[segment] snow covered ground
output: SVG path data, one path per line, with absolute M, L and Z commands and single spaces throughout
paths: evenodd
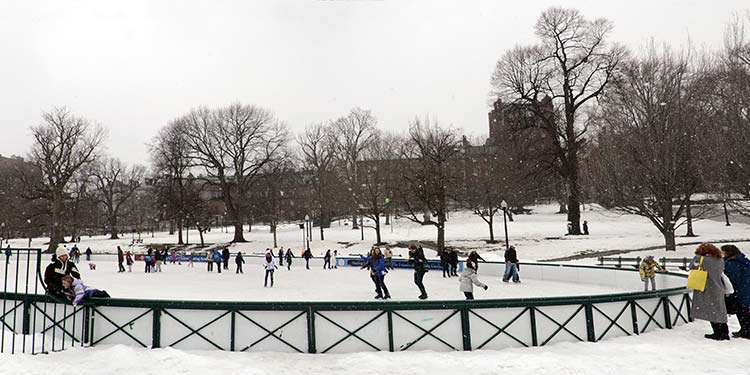
M 127 374 L 147 375 L 152 374 L 284 374 L 327 375 L 346 374 L 375 375 L 408 373 L 414 375 L 473 374 L 480 375 L 511 374 L 591 375 L 610 374 L 678 374 L 683 375 L 698 374 L 745 375 L 750 371 L 750 340 L 735 339 L 723 343 L 702 338 L 709 328 L 706 322 L 697 322 L 668 330 L 657 330 L 638 336 L 614 338 L 601 343 L 561 343 L 544 347 L 509 349 L 498 351 L 481 350 L 470 352 L 387 352 L 344 354 L 237 353 L 213 351 L 184 351 L 167 348 L 151 350 L 120 346 L 71 349 L 47 355 L 18 355 L 0 354 L 0 374 L 50 375 Z M 736 329 L 736 321 L 730 320 L 731 329 Z
M 508 222 L 509 242 L 515 245 L 522 261 L 535 261 L 605 250 L 623 250 L 664 245 L 663 237 L 649 221 L 642 217 L 604 210 L 595 206 L 588 206 L 582 213 L 582 220 L 588 220 L 591 236 L 565 236 L 566 219 L 564 215 L 555 214 L 557 207 L 553 205 L 532 206 L 532 215 L 514 215 L 515 221 Z M 448 245 L 477 250 L 488 260 L 496 260 L 502 257 L 504 235 L 502 216 L 496 217 L 494 226 L 495 238 L 500 243 L 488 244 L 488 227 L 479 217 L 468 212 L 459 212 L 450 214 L 446 229 L 446 240 Z M 332 223 L 331 228 L 325 230 L 325 241 L 319 241 L 319 228 L 314 228 L 311 249 L 318 256 L 324 254 L 326 249 L 338 249 L 341 255 L 366 252 L 374 242 L 374 230 L 365 227 L 365 241 L 360 241 L 360 231 L 351 229 L 346 221 Z M 694 227 L 698 237 L 677 237 L 677 243 L 726 240 L 750 240 L 750 224 L 733 220 L 732 226 L 725 226 L 722 220 L 705 219 L 694 222 Z M 402 241 L 436 241 L 436 229 L 432 226 L 421 226 L 404 219 L 394 220 L 394 226 L 382 226 L 382 240 L 391 243 Z M 263 253 L 266 248 L 273 247 L 273 238 L 267 226 L 253 226 L 252 232 L 245 232 L 245 238 L 250 242 L 232 245 L 230 251 L 247 253 Z M 94 252 L 115 252 L 117 244 L 127 249 L 133 234 L 124 234 L 121 240 L 110 240 L 103 236 L 91 238 L 84 236 L 79 246 L 83 252 L 89 245 Z M 303 246 L 303 235 L 296 222 L 280 226 L 278 233 L 278 246 L 291 247 L 298 256 Z M 154 243 L 176 243 L 176 236 L 164 232 L 157 232 L 153 238 L 150 233 L 142 233 L 143 244 Z M 212 232 L 203 234 L 207 243 L 226 243 L 232 239 L 233 233 L 224 233 L 221 228 L 213 228 Z M 633 255 L 688 256 L 696 246 L 689 246 L 677 253 L 654 250 Z M 16 239 L 10 241 L 11 246 L 24 247 L 28 245 L 28 239 Z M 200 240 L 197 231 L 192 229 L 189 234 L 190 243 L 194 244 Z M 48 239 L 40 238 L 32 240 L 32 247 L 43 247 Z M 684 235 L 685 228 L 678 228 L 678 236 Z M 402 249 L 395 252 L 406 256 L 406 251 Z M 595 260 L 591 259 L 583 262 L 593 264 Z M 143 247 L 136 247 L 135 251 L 143 251 Z

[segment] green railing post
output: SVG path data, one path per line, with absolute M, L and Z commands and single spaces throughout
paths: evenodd
M 312 306 L 309 306 L 307 310 L 307 317 L 308 339 L 308 353 L 316 353 L 315 332 L 315 311 Z
M 584 305 L 587 333 L 587 338 L 589 342 L 596 342 L 595 330 L 593 318 L 593 308 L 591 302 Z
M 24 297 L 23 301 L 22 324 L 22 331 L 23 335 L 28 335 L 30 331 L 30 303 L 28 299 L 28 293 Z
M 463 350 L 468 351 L 472 351 L 471 335 L 470 330 L 469 311 L 468 303 L 461 307 L 461 319 L 463 342 Z
M 536 308 L 532 306 L 529 308 L 530 326 L 531 330 L 532 346 L 538 346 L 537 326 L 536 323 L 535 312 Z
M 153 313 L 152 336 L 152 348 L 160 348 L 160 332 L 161 328 L 160 323 L 162 311 L 158 308 L 153 308 Z
M 670 308 L 669 300 L 667 296 L 663 296 L 665 297 L 662 297 L 662 303 L 664 312 L 665 324 L 665 328 L 670 329 L 672 328 L 672 326 Z
M 392 310 L 389 309 L 387 312 L 388 337 L 389 343 L 389 350 L 390 352 L 394 352 L 394 336 L 393 327 Z
M 639 335 L 639 330 L 638 325 L 637 314 L 635 306 L 635 301 L 630 301 L 631 313 L 633 329 L 633 332 L 637 335 Z
M 691 303 L 692 303 L 689 293 L 685 293 L 684 296 L 684 297 L 686 300 L 686 304 L 688 319 L 689 322 L 693 322 L 694 320 L 693 316 L 692 315 Z
M 235 335 L 236 327 L 236 311 L 232 309 L 231 313 L 230 334 L 230 351 L 235 351 L 235 341 L 236 333 Z

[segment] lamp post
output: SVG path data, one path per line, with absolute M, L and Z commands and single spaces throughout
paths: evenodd
M 501 207 L 503 211 L 504 227 L 505 238 L 506 250 L 510 249 L 509 248 L 508 234 L 507 225 L 507 211 L 508 205 L 506 201 L 502 199 L 501 203 Z
M 32 237 L 31 224 L 31 219 L 27 219 L 27 222 L 29 226 L 28 232 L 29 238 L 28 244 L 28 248 L 31 248 Z
M 0 224 L 0 244 L 2 243 L 2 239 L 5 238 L 7 244 L 7 237 L 5 237 L 4 232 L 5 223 L 3 222 L 1 223 Z
M 310 238 L 308 234 L 309 224 L 310 218 L 308 214 L 306 214 L 304 219 L 303 234 L 303 243 L 305 246 L 305 250 L 310 248 Z

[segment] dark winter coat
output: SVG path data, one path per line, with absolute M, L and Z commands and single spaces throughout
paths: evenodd
M 480 259 L 484 262 L 486 262 L 486 260 L 479 255 L 479 254 L 475 252 L 471 252 L 468 258 L 476 265 Z
M 118 262 L 122 263 L 124 260 L 124 254 L 121 248 L 117 247 L 119 248 L 117 250 Z
M 288 249 L 285 256 L 288 263 L 291 263 L 292 258 L 294 258 L 294 256 L 291 250 L 292 249 Z
M 89 248 L 87 248 L 85 252 L 85 254 L 89 256 L 92 255 L 92 250 Z
M 47 293 L 60 298 L 66 298 L 63 292 L 62 277 L 66 275 L 70 275 L 76 279 L 80 279 L 80 274 L 74 262 L 69 259 L 64 265 L 58 258 L 47 266 L 44 276 L 44 281 L 47 287 Z
M 741 253 L 724 259 L 725 264 L 724 269 L 724 273 L 728 276 L 735 291 L 734 296 L 739 304 L 745 307 L 750 307 L 750 260 L 747 259 L 744 254 Z
M 331 255 L 330 249 L 329 251 L 328 249 L 324 256 L 324 260 L 326 260 L 330 261 Z
M 236 264 L 240 264 L 245 263 L 243 256 L 242 257 L 241 253 L 238 253 L 236 256 L 235 260 Z
M 456 266 L 458 263 L 458 252 L 456 251 L 451 251 L 449 257 L 449 261 L 451 265 Z
M 417 248 L 417 249 L 410 253 L 410 257 L 409 262 L 413 264 L 415 272 L 422 273 L 426 272 L 426 265 L 427 261 L 421 248 Z
M 722 274 L 724 270 L 724 262 L 720 257 L 705 256 L 703 262 L 703 269 L 708 272 L 708 277 L 704 291 L 694 290 L 693 297 L 692 312 L 693 318 L 708 321 L 714 323 L 727 323 L 727 312 L 725 303 L 724 288 L 722 281 Z M 698 268 L 701 256 L 696 256 L 691 264 L 691 269 Z
M 230 258 L 230 252 L 227 247 L 222 250 L 222 259 L 226 261 L 227 260 Z
M 305 259 L 309 259 L 313 257 L 311 250 L 307 249 L 303 254 L 303 258 Z
M 442 266 L 445 267 L 449 264 L 449 259 L 450 257 L 447 251 L 445 251 L 441 253 L 440 257 L 440 261 Z
M 505 262 L 515 263 L 519 263 L 519 261 L 517 257 L 517 253 L 515 249 L 513 248 L 509 248 L 509 249 L 505 251 L 504 256 Z

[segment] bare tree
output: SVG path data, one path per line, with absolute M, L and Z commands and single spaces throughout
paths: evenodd
M 39 190 L 39 195 L 48 203 L 51 221 L 50 230 L 51 234 L 47 252 L 53 252 L 59 243 L 64 242 L 64 225 L 63 220 L 65 193 L 69 183 L 76 171 L 96 159 L 105 135 L 104 129 L 100 126 L 92 124 L 89 120 L 71 114 L 68 109 L 63 107 L 54 109 L 48 112 L 42 112 L 42 124 L 31 127 L 34 143 L 30 152 L 29 160 L 42 175 L 41 184 L 37 186 Z
M 188 208 L 187 202 L 188 176 L 192 163 L 190 156 L 190 150 L 185 135 L 185 122 L 179 121 L 172 121 L 166 126 L 162 128 L 149 146 L 154 174 L 157 202 L 164 219 L 169 219 L 177 224 L 178 244 L 183 244 L 183 227 Z
M 445 243 L 445 225 L 449 208 L 449 200 L 451 193 L 462 183 L 458 165 L 451 165 L 460 151 L 460 138 L 456 130 L 451 127 L 441 127 L 437 122 L 431 123 L 428 118 L 423 121 L 417 118 L 411 124 L 409 130 L 409 138 L 402 149 L 402 178 L 403 182 L 400 186 L 401 204 L 405 211 L 405 217 L 411 221 L 425 225 L 434 225 L 437 230 L 437 253 L 442 253 Z M 431 216 L 435 216 L 437 221 L 432 220 Z
M 363 151 L 363 158 L 358 169 L 359 176 L 358 180 L 361 184 L 360 196 L 361 214 L 374 222 L 371 228 L 376 232 L 376 244 L 382 244 L 381 229 L 381 216 L 385 215 L 394 200 L 394 194 L 397 190 L 399 178 L 398 168 L 403 139 L 395 134 L 379 132 Z
M 297 142 L 300 148 L 302 164 L 304 169 L 312 173 L 313 177 L 310 181 L 315 192 L 314 207 L 319 213 L 317 221 L 320 226 L 320 239 L 324 241 L 324 228 L 330 225 L 335 207 L 334 194 L 338 180 L 336 173 L 336 161 L 332 133 L 330 125 L 318 124 L 311 124 L 306 127 L 304 132 L 298 136 Z
M 651 47 L 642 59 L 630 61 L 623 66 L 621 75 L 614 81 L 610 91 L 604 99 L 603 112 L 597 121 L 602 125 L 598 132 L 597 145 L 590 160 L 596 165 L 597 201 L 605 207 L 611 207 L 648 218 L 664 236 L 666 249 L 675 250 L 675 228 L 683 224 L 690 198 L 701 186 L 700 172 L 707 162 L 698 157 L 703 149 L 702 143 L 705 117 L 698 96 L 703 88 L 693 82 L 695 76 L 687 56 L 676 56 L 667 49 L 661 52 Z
M 361 159 L 363 151 L 373 140 L 377 133 L 377 121 L 371 111 L 354 107 L 346 117 L 341 117 L 332 123 L 330 129 L 330 135 L 338 164 L 351 195 L 352 221 L 352 229 L 358 229 L 356 214 L 356 209 L 359 205 L 358 194 L 360 187 L 358 169 L 358 163 Z
M 145 167 L 136 165 L 129 167 L 118 159 L 110 158 L 106 158 L 92 165 L 91 172 L 93 184 L 96 191 L 97 201 L 104 209 L 110 233 L 110 239 L 118 239 L 118 219 L 121 215 L 121 209 L 124 203 L 128 201 L 142 184 L 145 171 Z
M 535 32 L 541 43 L 530 46 L 518 46 L 504 54 L 498 62 L 491 82 L 498 95 L 512 101 L 525 104 L 532 116 L 526 124 L 530 127 L 539 127 L 545 131 L 555 156 L 554 170 L 565 180 L 567 191 L 568 221 L 572 223 L 570 234 L 580 234 L 580 197 L 579 172 L 580 154 L 587 142 L 586 116 L 581 115 L 583 109 L 603 93 L 625 52 L 622 47 L 609 45 L 607 39 L 613 27 L 606 19 L 586 20 L 578 10 L 552 7 L 544 11 L 536 23 Z
M 287 140 L 287 131 L 285 125 L 279 122 L 270 111 L 254 106 L 236 103 L 224 108 L 215 109 L 201 108 L 194 110 L 178 120 L 184 124 L 185 138 L 195 165 L 203 168 L 206 173 L 208 183 L 219 187 L 228 215 L 234 226 L 234 235 L 233 242 L 246 242 L 243 233 L 243 218 L 249 211 L 247 196 L 255 180 L 259 174 L 263 173 L 266 167 L 275 160 L 286 157 L 284 146 Z

